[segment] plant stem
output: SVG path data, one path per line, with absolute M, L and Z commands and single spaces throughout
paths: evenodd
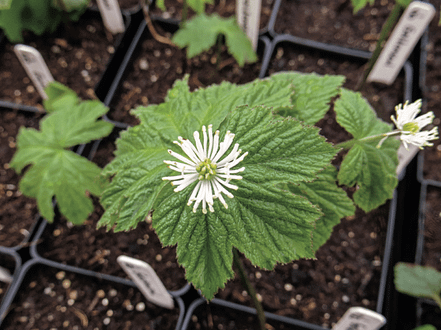
M 379 38 L 376 44 L 376 47 L 366 65 L 366 69 L 365 69 L 361 78 L 356 88 L 357 91 L 361 90 L 365 83 L 367 78 L 379 56 L 383 48 L 385 40 L 386 40 L 397 20 L 399 19 L 401 12 L 405 7 L 396 2 L 394 7 L 388 17 L 381 30 Z
M 357 142 L 361 141 L 362 142 L 366 142 L 372 140 L 378 139 L 379 138 L 383 138 L 386 136 L 393 136 L 400 135 L 402 131 L 396 130 L 388 133 L 383 133 L 366 137 L 359 139 L 353 139 L 339 143 L 335 145 L 336 148 L 340 148 L 349 149 L 354 146 Z
M 237 249 L 233 248 L 233 261 L 236 268 L 243 284 L 246 288 L 249 295 L 253 300 L 254 304 L 256 308 L 258 318 L 261 330 L 266 330 L 265 323 L 265 317 L 264 313 L 263 308 L 260 302 L 257 298 L 255 290 L 246 274 L 242 263 L 239 256 Z

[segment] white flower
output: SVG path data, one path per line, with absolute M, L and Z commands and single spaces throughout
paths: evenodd
M 392 121 L 394 122 L 398 130 L 401 132 L 400 137 L 407 150 L 409 143 L 417 146 L 421 149 L 425 146 L 431 146 L 434 144 L 429 142 L 438 138 L 438 128 L 436 127 L 429 131 L 420 131 L 426 126 L 432 123 L 434 118 L 433 112 L 429 112 L 421 116 L 416 117 L 421 110 L 421 100 L 418 100 L 409 105 L 407 101 L 404 105 L 400 104 L 395 107 L 397 118 L 391 116 Z
M 205 215 L 207 212 L 207 204 L 210 211 L 214 213 L 213 200 L 218 198 L 225 208 L 229 208 L 221 193 L 231 198 L 235 197 L 225 188 L 237 190 L 237 186 L 230 183 L 231 180 L 239 180 L 243 178 L 236 174 L 244 171 L 244 167 L 237 169 L 231 169 L 243 160 L 248 153 L 247 152 L 240 156 L 241 152 L 239 148 L 239 144 L 235 144 L 231 153 L 222 160 L 220 159 L 232 144 L 235 135 L 229 131 L 227 131 L 223 142 L 219 143 L 219 133 L 218 129 L 213 136 L 212 125 L 208 125 L 208 141 L 206 127 L 202 125 L 203 139 L 203 146 L 199 137 L 199 132 L 195 131 L 193 135 L 196 143 L 196 147 L 188 140 L 180 137 L 174 143 L 180 146 L 188 158 L 187 158 L 168 149 L 169 154 L 183 162 L 171 161 L 165 160 L 164 163 L 168 164 L 170 169 L 180 172 L 180 175 L 165 177 L 161 179 L 171 181 L 171 185 L 178 186 L 173 190 L 177 192 L 181 191 L 194 182 L 198 181 L 188 201 L 187 205 L 191 205 L 194 201 L 193 212 L 195 212 L 202 201 L 202 210 Z

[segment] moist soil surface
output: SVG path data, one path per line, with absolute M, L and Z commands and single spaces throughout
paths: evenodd
M 0 109 L 0 211 L 0 246 L 12 247 L 16 246 L 23 242 L 28 236 L 31 229 L 37 218 L 37 207 L 34 199 L 23 196 L 19 190 L 19 181 L 22 176 L 18 174 L 8 165 L 16 150 L 16 139 L 20 126 L 38 128 L 38 120 L 43 116 L 40 114 L 25 114 L 14 111 Z
M 138 289 L 117 283 L 104 281 L 94 278 L 67 272 L 57 269 L 40 265 L 32 267 L 21 286 L 18 294 L 12 305 L 9 313 L 2 324 L 2 329 L 39 329 L 43 330 L 52 329 L 116 329 L 120 330 L 139 329 L 175 329 L 180 311 L 177 307 L 170 311 L 155 306 L 147 302 Z
M 75 91 L 82 99 L 89 99 L 94 97 L 94 88 L 101 76 L 111 55 L 115 51 L 114 44 L 117 38 L 106 32 L 98 12 L 87 11 L 79 21 L 70 25 L 60 25 L 55 33 L 36 36 L 29 32 L 24 33 L 24 44 L 34 47 L 40 52 L 54 79 L 66 85 Z M 9 101 L 20 104 L 36 106 L 43 110 L 42 99 L 20 63 L 13 50 L 14 44 L 6 42 L 0 53 L 0 84 L 2 88 L 0 92 L 0 100 Z
M 352 1 L 348 0 L 336 0 L 332 1 L 324 0 L 282 0 L 277 16 L 274 27 L 274 31 L 278 34 L 290 34 L 294 36 L 346 47 L 369 51 L 373 51 L 379 36 L 382 27 L 394 5 L 396 1 L 388 0 L 375 0 L 373 7 L 369 5 L 355 13 L 353 11 Z

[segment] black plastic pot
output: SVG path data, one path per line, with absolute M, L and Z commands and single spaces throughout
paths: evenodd
M 118 90 L 129 73 L 128 65 L 133 64 L 136 58 L 137 52 L 140 47 L 142 42 L 152 38 L 144 19 L 140 25 L 131 44 L 128 49 L 126 55 L 121 64 L 113 82 L 107 90 L 108 92 L 103 100 L 104 104 L 111 108 L 107 115 L 106 119 L 111 122 L 117 127 L 122 128 L 129 127 L 130 123 L 122 121 L 112 118 L 115 110 L 111 103 L 118 100 Z M 170 20 L 157 18 L 154 23 L 165 31 L 172 34 L 178 30 L 179 26 L 175 20 Z M 263 36 L 259 38 L 258 51 L 262 58 L 266 58 L 269 49 L 270 41 L 267 37 Z M 261 69 L 260 74 L 254 78 L 263 77 L 263 72 Z M 146 74 L 146 80 L 147 78 L 147 72 Z
M 159 327 L 163 324 L 170 324 L 169 319 L 174 319 L 172 329 L 180 329 L 181 324 L 184 317 L 184 304 L 181 296 L 184 292 L 170 292 L 175 302 L 175 310 L 169 311 L 152 305 L 145 300 L 131 281 L 112 276 L 108 276 L 77 268 L 58 264 L 38 258 L 34 258 L 23 265 L 19 275 L 13 284 L 0 309 L 0 326 L 4 329 L 17 329 L 15 324 L 11 324 L 12 314 L 19 314 L 18 321 L 27 324 L 35 322 L 39 319 L 48 325 L 57 313 L 68 319 L 68 314 L 74 314 L 78 319 L 74 320 L 77 326 L 86 328 L 89 323 L 89 318 L 94 319 L 96 323 L 100 325 L 106 324 L 107 328 L 120 329 L 130 325 L 131 320 L 138 319 L 138 325 L 151 324 Z M 133 299 L 144 305 L 139 312 L 125 299 Z M 85 309 L 76 308 L 77 301 L 82 301 L 89 307 Z M 43 296 L 53 297 L 43 306 L 39 303 Z M 34 287 L 38 288 L 39 292 L 30 292 Z M 96 290 L 104 288 L 104 293 L 100 293 Z M 39 287 L 40 283 L 47 287 Z M 76 286 L 70 290 L 71 284 Z M 77 285 L 85 288 L 77 289 Z M 50 275 L 51 279 L 44 279 Z M 96 321 L 96 314 L 100 319 Z M 127 305 L 131 305 L 128 309 Z

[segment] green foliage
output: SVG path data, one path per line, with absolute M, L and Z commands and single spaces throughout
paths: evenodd
M 281 79 L 290 81 L 293 87 L 294 92 L 292 96 L 292 100 L 293 108 L 282 109 L 277 113 L 283 116 L 291 116 L 312 125 L 317 123 L 326 113 L 329 109 L 330 100 L 338 94 L 340 87 L 344 84 L 345 76 L 328 76 L 330 75 L 321 76 L 314 73 L 310 74 L 304 74 L 297 72 L 284 72 L 273 75 L 272 79 L 278 80 Z
M 398 164 L 397 152 L 400 142 L 394 139 L 387 139 L 380 148 L 376 148 L 380 139 L 367 139 L 368 137 L 391 131 L 391 125 L 380 120 L 365 99 L 358 93 L 343 89 L 339 98 L 336 102 L 334 107 L 337 117 L 337 122 L 349 132 L 353 137 L 351 148 L 342 163 L 338 176 L 339 184 L 343 185 L 352 186 L 356 185 L 358 189 L 355 193 L 353 198 L 356 204 L 366 212 L 374 209 L 381 205 L 388 199 L 392 198 L 394 190 L 398 182 L 396 175 L 396 168 Z
M 215 45 L 220 35 L 224 36 L 228 51 L 236 60 L 241 67 L 246 63 L 251 63 L 257 61 L 257 56 L 253 50 L 251 42 L 238 25 L 234 17 L 228 18 L 223 18 L 216 14 L 208 16 L 203 13 L 186 22 L 186 24 L 174 34 L 172 41 L 181 48 L 187 47 L 187 57 L 191 58 L 200 54 L 204 51 L 208 50 Z
M 440 297 L 441 289 L 441 273 L 432 267 L 428 267 L 407 263 L 399 263 L 394 266 L 395 276 L 394 280 L 397 291 L 416 297 L 420 297 L 433 299 L 439 303 L 441 299 Z
M 101 170 L 98 166 L 68 149 L 73 146 L 106 136 L 111 132 L 113 125 L 97 119 L 109 110 L 99 101 L 72 101 L 72 90 L 67 90 L 65 99 L 60 92 L 64 87 L 57 83 L 53 83 L 47 87 L 46 91 L 49 96 L 48 104 L 51 112 L 40 121 L 40 131 L 30 128 L 21 127 L 17 139 L 17 150 L 10 164 L 17 172 L 21 172 L 27 165 L 31 165 L 20 182 L 20 189 L 24 195 L 35 198 L 40 212 L 49 222 L 53 222 L 54 214 L 51 198 L 56 197 L 60 211 L 68 220 L 75 224 L 81 224 L 93 210 L 92 202 L 87 196 L 87 192 L 99 196 L 104 186 L 104 182 L 99 176 Z M 56 98 L 52 98 L 55 94 Z
M 83 0 L 77 1 L 69 0 L 13 0 L 9 9 L 0 9 L 0 26 L 4 31 L 8 39 L 12 42 L 23 42 L 22 32 L 26 30 L 31 31 L 39 36 L 45 32 L 53 33 L 64 18 L 67 19 L 77 21 L 86 9 L 90 0 Z
M 0 0 L 0 10 L 7 9 L 9 9 L 11 5 L 12 1 L 13 0 Z

